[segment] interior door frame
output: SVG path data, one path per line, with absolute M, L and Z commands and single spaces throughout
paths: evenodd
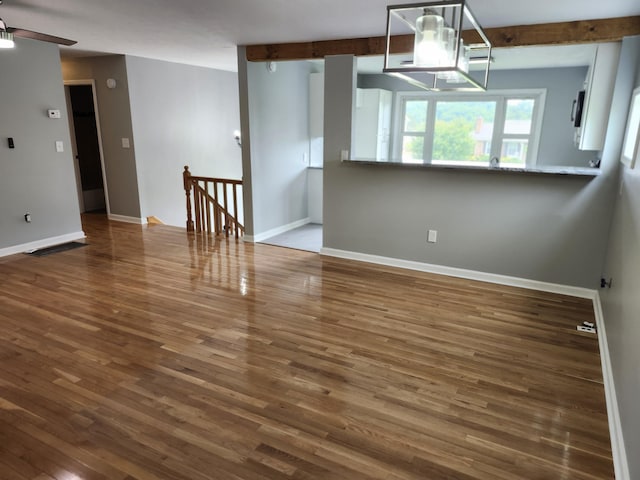
M 106 210 L 108 216 L 110 213 L 110 206 L 108 188 L 104 156 L 99 112 L 97 98 L 95 79 L 82 79 L 80 80 L 66 80 L 63 82 L 65 87 L 70 86 L 92 86 L 92 93 L 96 125 L 99 153 L 100 159 Z M 75 150 L 74 157 L 74 163 L 76 174 L 78 184 L 81 185 L 80 176 L 79 164 L 77 158 L 77 148 L 74 128 L 72 128 L 71 135 L 71 139 L 74 144 L 73 149 Z M 73 127 L 73 113 L 69 109 L 69 121 L 72 127 Z M 79 200 L 82 208 L 84 211 L 83 200 L 81 197 Z M 81 186 L 79 194 L 82 197 Z M 70 95 L 68 100 L 70 104 Z

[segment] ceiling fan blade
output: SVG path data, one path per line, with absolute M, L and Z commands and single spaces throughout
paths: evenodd
M 60 37 L 55 36 L 32 31 L 18 28 L 9 27 L 5 30 L 10 33 L 13 33 L 15 37 L 25 38 L 37 40 L 67 46 L 71 46 L 76 44 L 76 41 L 67 39 Z

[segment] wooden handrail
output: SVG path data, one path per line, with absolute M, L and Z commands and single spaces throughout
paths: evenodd
M 189 175 L 189 178 L 193 181 L 201 181 L 216 182 L 221 183 L 223 182 L 229 184 L 242 185 L 242 180 L 229 179 L 225 179 L 212 177 L 206 177 Z M 185 172 L 189 172 L 187 166 L 185 166 Z
M 233 234 L 237 237 L 243 235 L 245 230 L 238 218 L 239 211 L 238 202 L 238 188 L 242 188 L 242 180 L 195 176 L 191 175 L 189 167 L 185 165 L 183 173 L 183 181 L 186 199 L 186 206 L 187 214 L 186 227 L 188 232 L 202 232 L 228 235 Z M 233 204 L 228 202 L 230 188 Z

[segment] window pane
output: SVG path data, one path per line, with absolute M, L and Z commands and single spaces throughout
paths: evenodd
M 402 163 L 423 163 L 424 149 L 424 136 L 412 136 L 406 135 L 403 136 L 402 157 Z
M 496 101 L 438 101 L 436 105 L 436 117 L 432 158 L 432 163 L 488 164 L 496 107 Z
M 506 116 L 504 130 L 504 134 L 513 134 L 528 135 L 531 131 L 534 103 L 534 99 L 507 99 Z
M 633 100 L 626 129 L 626 134 L 623 150 L 624 157 L 629 160 L 629 162 L 633 161 L 633 152 L 635 148 L 636 141 L 638 134 L 638 127 L 640 124 L 640 95 L 634 94 Z M 630 163 L 625 162 L 628 166 Z
M 505 139 L 503 142 L 500 163 L 508 164 L 508 166 L 525 166 L 528 146 L 528 139 Z
M 405 103 L 405 111 L 404 132 L 424 132 L 426 128 L 427 109 L 428 101 L 424 100 L 407 100 Z

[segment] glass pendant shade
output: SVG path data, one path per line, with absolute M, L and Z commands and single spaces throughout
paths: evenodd
M 13 33 L 9 33 L 5 31 L 1 30 L 0 31 L 0 48 L 5 49 L 14 48 L 15 44 L 13 38 Z
M 416 20 L 416 28 L 414 44 L 414 65 L 422 67 L 436 67 L 440 65 L 442 61 L 444 53 L 443 44 L 443 37 L 444 21 L 442 17 L 426 9 L 423 15 Z
M 443 52 L 444 50 L 443 60 L 439 66 L 448 68 L 455 67 L 456 63 L 456 33 L 454 29 L 450 27 L 445 27 L 443 30 Z M 454 80 L 458 78 L 458 74 L 455 72 L 438 73 L 438 78 L 446 80 Z
M 464 43 L 462 39 L 460 39 L 460 51 L 458 59 L 458 68 L 465 73 L 469 73 L 470 52 L 470 48 L 466 45 Z
M 447 83 L 459 83 L 465 81 L 463 76 L 459 72 L 466 74 L 468 74 L 469 70 L 470 48 L 464 44 L 462 38 L 460 41 L 458 62 L 457 63 L 457 71 L 445 73 L 446 74 L 439 74 L 438 77 L 447 81 Z
M 456 62 L 456 33 L 454 29 L 450 27 L 444 27 L 443 30 L 443 46 L 445 54 L 444 63 L 443 61 L 442 66 L 455 66 Z

